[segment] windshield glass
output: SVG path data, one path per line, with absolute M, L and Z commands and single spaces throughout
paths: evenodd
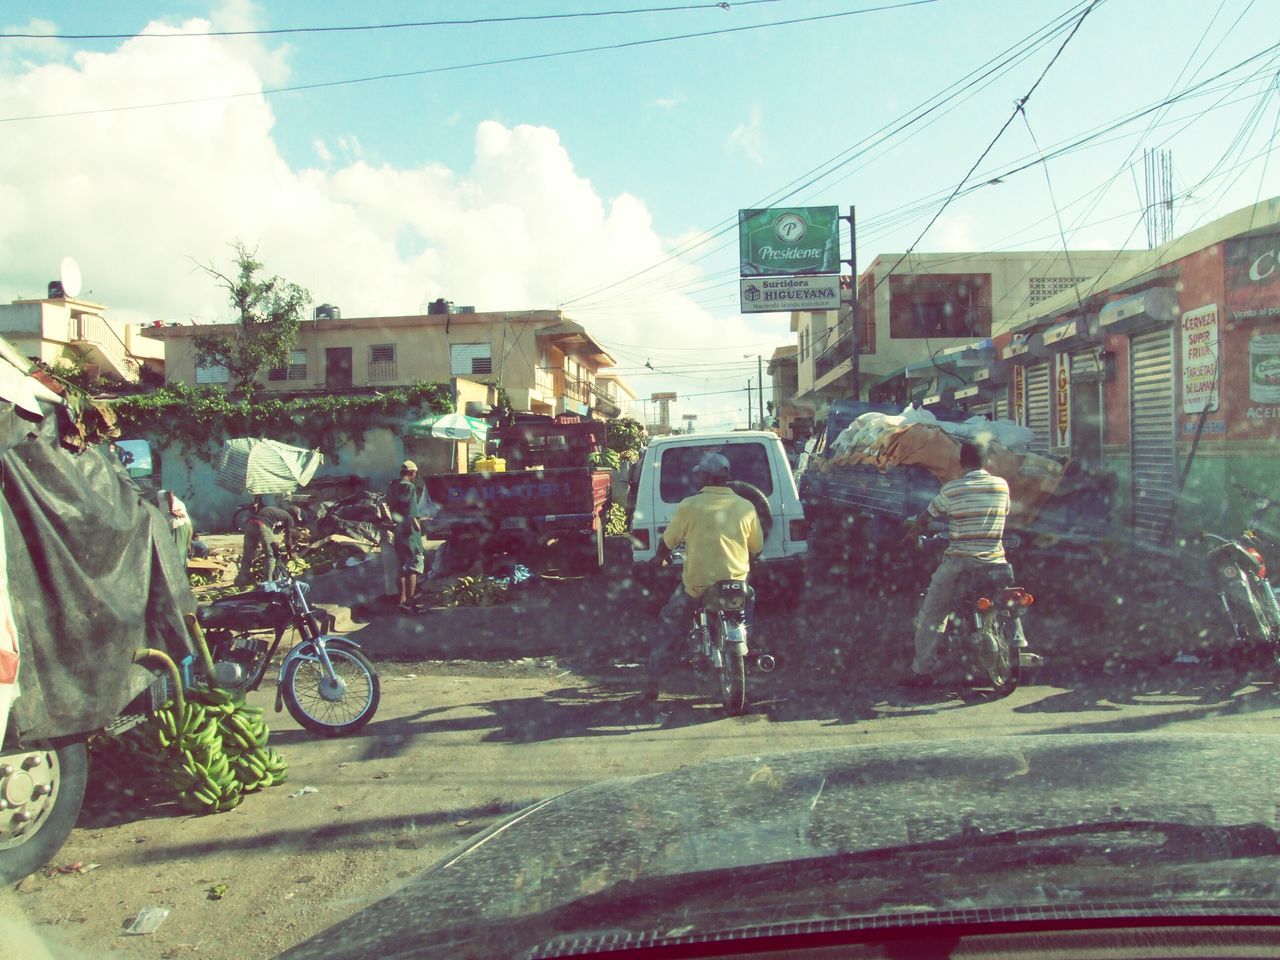
M 329 0 L 6 0 L 0 22 L 0 958 L 536 957 L 645 949 L 713 955 L 870 945 L 870 953 L 996 952 L 971 937 L 1088 929 L 1098 953 L 1204 955 L 1203 927 L 1253 926 L 1249 950 L 1280 957 L 1280 749 L 1280 91 L 1275 2 L 1084 0 L 735 0 L 346 3 Z M 1103 942 L 1130 921 L 1160 936 Z

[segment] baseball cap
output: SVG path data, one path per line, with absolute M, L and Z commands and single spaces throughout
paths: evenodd
M 410 460 L 405 460 L 400 467 L 401 471 L 412 471 L 416 472 L 418 470 L 416 463 Z
M 694 468 L 694 472 L 712 477 L 728 478 L 731 472 L 729 461 L 722 453 L 711 451 L 704 454 Z

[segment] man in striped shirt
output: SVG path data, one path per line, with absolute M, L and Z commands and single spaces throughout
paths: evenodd
M 949 610 L 956 581 L 964 571 L 1006 562 L 1002 539 L 1010 502 L 1008 482 L 985 471 L 985 451 L 975 442 L 966 440 L 961 442 L 960 463 L 965 475 L 943 485 L 940 492 L 909 528 L 909 537 L 919 536 L 931 519 L 948 518 L 950 541 L 942 561 L 934 574 L 918 616 L 915 635 L 915 654 L 910 675 L 905 682 L 914 686 L 927 686 L 932 682 L 931 673 L 938 666 L 935 655 L 940 633 Z

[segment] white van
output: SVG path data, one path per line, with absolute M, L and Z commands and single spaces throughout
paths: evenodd
M 659 539 L 669 523 L 678 504 L 699 489 L 692 468 L 708 451 L 720 452 L 730 460 L 732 480 L 756 486 L 767 502 L 772 520 L 762 553 L 753 572 L 753 583 L 763 579 L 780 582 L 798 588 L 802 581 L 808 528 L 783 444 L 776 434 L 764 430 L 667 436 L 651 439 L 636 467 L 630 496 L 633 561 L 641 564 L 653 559 Z

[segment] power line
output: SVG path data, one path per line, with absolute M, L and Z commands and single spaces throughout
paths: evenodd
M 480 25 L 563 20 L 581 18 L 597 18 L 645 14 L 707 10 L 729 10 L 733 7 L 739 7 L 781 2 L 781 0 L 735 0 L 732 4 L 725 2 L 713 2 L 673 6 L 499 17 L 334 26 L 299 27 L 191 32 L 174 32 L 159 34 L 68 34 L 0 33 L 0 39 L 111 40 L 265 36 L 379 31 L 434 27 Z
M 1085 0 L 1069 9 L 1067 18 L 1060 14 L 1046 25 L 1035 30 L 981 65 L 844 150 L 755 202 L 753 206 L 760 207 L 780 202 L 813 185 L 826 176 L 873 148 L 857 149 L 877 137 L 882 137 L 876 145 L 887 143 L 890 139 L 974 85 L 976 80 L 962 87 L 973 76 L 1014 51 L 1018 51 L 979 78 L 984 79 L 1008 65 L 1019 56 L 1035 52 L 1066 26 L 1074 12 Z M 736 228 L 736 215 L 719 222 L 701 236 L 686 241 L 652 264 L 640 270 L 563 301 L 561 307 L 573 304 L 631 281 L 652 271 L 677 261 L 681 255 L 723 236 Z M 1041 33 L 1046 33 L 1028 51 L 1019 51 L 1020 47 L 1033 40 Z M 694 262 L 731 245 L 731 241 L 712 249 Z M 654 282 L 664 280 L 665 276 L 653 278 Z M 934 100 L 940 101 L 929 107 Z
M 235 93 L 129 105 L 0 118 L 0 123 L 7 123 L 66 118 L 135 111 L 257 97 L 424 76 L 477 68 L 521 63 L 711 37 L 779 27 L 827 21 L 859 15 L 935 3 L 939 0 L 903 0 L 897 3 L 842 12 L 663 37 L 626 41 L 567 50 L 525 55 L 415 70 L 304 84 Z

